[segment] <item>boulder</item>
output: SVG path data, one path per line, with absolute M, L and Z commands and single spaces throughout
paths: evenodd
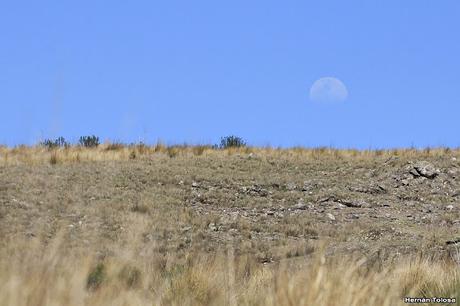
M 429 179 L 433 179 L 437 176 L 439 175 L 439 170 L 434 167 L 431 163 L 425 161 L 421 161 L 414 164 L 413 170 L 415 170 L 418 175 Z M 411 174 L 415 176 L 412 172 L 411 170 Z

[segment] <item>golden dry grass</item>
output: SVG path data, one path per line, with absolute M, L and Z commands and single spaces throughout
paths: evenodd
M 446 248 L 445 241 L 460 234 L 456 221 L 460 216 L 457 207 L 446 211 L 445 202 L 457 205 L 456 198 L 444 194 L 459 187 L 455 176 L 447 171 L 458 168 L 459 150 L 441 148 L 425 150 L 338 150 L 327 148 L 308 149 L 240 148 L 217 150 L 207 146 L 129 146 L 106 144 L 93 149 L 74 147 L 52 150 L 39 147 L 0 148 L 0 306 L 149 305 L 404 305 L 403 297 L 441 297 L 460 298 L 460 259 L 458 247 Z M 394 175 L 404 171 L 408 161 L 426 159 L 444 167 L 441 179 L 413 181 L 413 185 L 392 187 Z M 376 205 L 368 208 L 337 208 L 337 203 L 321 200 L 331 194 L 335 197 L 365 200 Z M 301 184 L 305 179 L 314 185 L 308 190 L 287 188 L 290 183 Z M 420 208 L 430 205 L 432 219 L 421 219 Z M 373 194 L 374 181 L 384 184 L 388 192 Z M 290 210 L 300 200 L 311 206 L 302 210 Z M 324 216 L 326 212 L 333 212 L 338 220 L 332 221 Z M 391 207 L 379 205 L 390 201 Z M 407 215 L 417 217 L 407 221 Z
M 43 163 L 72 163 L 84 161 L 106 161 L 129 160 L 144 156 L 161 155 L 166 155 L 171 158 L 179 155 L 184 156 L 251 154 L 259 155 L 266 158 L 303 159 L 326 159 L 330 158 L 337 159 L 365 159 L 399 157 L 409 158 L 414 157 L 438 157 L 448 154 L 455 156 L 460 156 L 460 149 L 441 148 L 409 149 L 390 149 L 372 150 L 338 149 L 325 147 L 313 148 L 296 147 L 283 149 L 267 147 L 263 148 L 254 147 L 229 148 L 222 150 L 216 149 L 208 145 L 198 145 L 194 146 L 182 145 L 167 146 L 161 143 L 151 146 L 147 146 L 143 144 L 127 146 L 120 143 L 107 143 L 94 148 L 87 148 L 76 146 L 67 148 L 49 149 L 39 146 L 20 146 L 13 148 L 0 146 L 0 165 L 18 165 L 22 164 L 31 165 Z
M 235 257 L 231 250 L 217 254 L 190 254 L 183 260 L 178 260 L 174 255 L 160 256 L 154 253 L 142 256 L 128 250 L 137 248 L 132 245 L 108 258 L 93 257 L 85 250 L 70 254 L 60 248 L 60 241 L 56 240 L 45 246 L 37 241 L 11 243 L 1 251 L 0 271 L 0 306 L 21 306 L 138 305 L 328 305 L 332 306 L 347 305 L 351 306 L 370 305 L 404 305 L 402 297 L 460 297 L 460 268 L 452 262 L 435 262 L 425 258 L 409 258 L 383 269 L 369 265 L 364 258 L 327 258 L 319 253 L 309 261 L 295 264 L 284 262 L 274 265 L 258 265 L 247 256 Z

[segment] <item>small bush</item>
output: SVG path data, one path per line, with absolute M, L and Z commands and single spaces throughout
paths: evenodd
M 107 145 L 106 150 L 107 151 L 115 151 L 123 149 L 126 146 L 123 143 L 119 142 L 113 142 L 115 143 L 111 143 Z
M 88 276 L 87 281 L 87 286 L 86 286 L 88 290 L 94 290 L 98 289 L 106 277 L 106 271 L 105 267 L 103 263 L 99 263 L 90 273 Z
M 198 155 L 199 156 L 203 154 L 206 150 L 211 148 L 210 146 L 202 145 L 197 145 L 192 148 L 192 151 L 194 155 Z
M 39 145 L 48 149 L 65 148 L 66 148 L 70 147 L 70 143 L 67 142 L 64 137 L 58 137 L 56 140 L 46 139 L 39 144 Z
M 146 154 L 148 151 L 148 147 L 144 142 L 140 142 L 136 145 L 137 151 L 138 149 L 139 154 Z
M 145 204 L 140 204 L 136 202 L 136 203 L 131 209 L 131 211 L 136 213 L 147 214 L 149 211 L 149 207 Z
M 55 151 L 51 153 L 50 162 L 50 164 L 55 165 L 58 163 L 58 159 L 56 151 Z
M 177 156 L 179 152 L 179 149 L 176 147 L 167 147 L 167 153 L 170 158 L 173 158 Z
M 231 136 L 222 137 L 220 143 L 219 148 L 223 149 L 235 147 L 244 147 L 246 146 L 246 142 L 240 137 L 231 135 Z
M 129 155 L 129 159 L 133 160 L 136 159 L 137 155 L 135 150 L 132 150 Z
M 79 145 L 85 147 L 90 148 L 97 147 L 99 144 L 99 138 L 93 135 L 91 136 L 84 136 L 80 137 L 79 141 Z
M 126 287 L 131 289 L 139 287 L 139 286 L 141 282 L 141 271 L 137 268 L 133 266 L 126 266 L 120 271 L 119 276 L 120 280 L 124 282 Z

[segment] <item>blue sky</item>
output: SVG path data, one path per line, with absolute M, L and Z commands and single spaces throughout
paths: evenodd
M 216 143 L 222 135 L 236 134 L 255 145 L 292 146 L 296 145 L 371 148 L 422 146 L 460 146 L 460 75 L 460 2 L 452 0 L 436 1 L 239 1 L 80 1 L 72 3 L 45 1 L 3 1 L 0 5 L 0 143 L 11 145 L 22 143 L 33 144 L 44 138 L 62 136 L 74 141 L 81 135 L 96 134 L 101 138 L 128 142 L 142 140 L 151 144 L 160 139 L 167 143 Z M 329 76 L 337 77 L 346 85 L 349 94 L 346 102 L 329 104 L 315 103 L 309 100 L 309 90 L 315 80 Z

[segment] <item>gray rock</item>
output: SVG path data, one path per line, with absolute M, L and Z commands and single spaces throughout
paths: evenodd
M 413 168 L 411 169 L 410 169 L 409 173 L 413 175 L 415 177 L 419 177 L 420 175 L 418 171 L 414 168 Z
M 308 208 L 307 204 L 305 204 L 301 202 L 300 202 L 296 204 L 292 207 L 296 210 L 306 210 Z
M 456 238 L 446 241 L 446 244 L 449 245 L 456 244 L 460 243 L 460 238 Z
M 208 226 L 209 230 L 214 231 L 218 231 L 218 228 L 215 223 L 210 223 Z
M 414 168 L 419 175 L 430 179 L 434 179 L 438 174 L 439 176 L 439 170 L 434 167 L 431 163 L 424 161 L 419 161 L 421 162 L 417 162 L 414 166 Z
M 401 179 L 401 184 L 405 186 L 409 185 L 410 181 L 409 179 L 403 179 L 402 181 Z
M 336 220 L 335 216 L 330 213 L 327 213 L 326 215 L 328 219 L 333 220 L 331 221 L 335 221 Z
M 291 182 L 286 184 L 286 189 L 290 191 L 296 190 L 297 186 L 296 187 L 295 183 Z
M 311 180 L 305 180 L 301 189 L 303 191 L 311 191 L 318 188 L 322 186 L 322 183 L 320 182 L 315 181 Z

